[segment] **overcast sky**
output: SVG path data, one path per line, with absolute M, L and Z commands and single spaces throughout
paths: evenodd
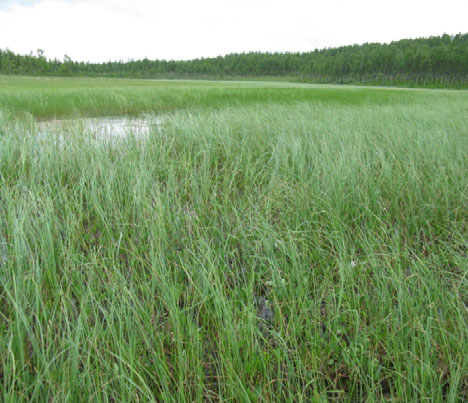
M 0 49 L 8 48 L 19 53 L 28 53 L 37 49 L 44 49 L 47 57 L 61 59 L 66 54 L 77 61 L 99 61 L 136 59 L 147 57 L 151 59 L 186 59 L 222 55 L 227 53 L 259 50 L 266 51 L 308 51 L 319 48 L 366 42 L 389 42 L 396 39 L 468 32 L 468 0 L 267 0 L 18 0 L 0 0 Z

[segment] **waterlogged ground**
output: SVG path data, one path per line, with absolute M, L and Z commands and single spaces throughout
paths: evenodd
M 145 139 L 161 125 L 161 118 L 152 116 L 147 116 L 136 118 L 122 116 L 122 117 L 77 118 L 73 119 L 59 119 L 38 121 L 36 125 L 38 137 L 54 137 L 66 141 L 67 133 L 74 132 L 81 132 L 90 136 L 97 140 L 106 141 L 113 141 L 130 137 L 138 139 Z
M 129 80 L 105 79 L 8 77 L 0 76 L 0 109 L 10 111 L 16 116 L 32 114 L 37 119 L 57 119 L 83 117 L 121 116 L 162 115 L 182 110 L 191 110 L 203 108 L 218 109 L 229 107 L 241 107 L 272 104 L 291 105 L 301 102 L 306 102 L 334 106 L 396 105 L 410 105 L 430 102 L 434 100 L 446 100 L 450 103 L 455 98 L 468 98 L 468 91 L 459 91 L 456 96 L 450 91 L 407 90 L 403 89 L 326 86 L 292 83 L 270 82 L 245 82 L 170 80 Z
M 335 401 L 453 402 L 468 401 L 468 164 L 468 92 L 451 91 L 390 90 L 266 83 L 149 82 L 138 80 L 0 78 L 0 347 L 0 402 L 43 401 L 159 401 L 308 402 Z

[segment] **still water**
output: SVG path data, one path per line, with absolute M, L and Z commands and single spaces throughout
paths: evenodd
M 75 131 L 79 131 L 90 135 L 97 140 L 110 141 L 121 139 L 131 136 L 141 139 L 144 139 L 161 124 L 161 119 L 154 116 L 147 116 L 139 118 L 117 117 L 85 118 L 41 121 L 37 122 L 38 132 L 40 137 L 54 135 L 63 140 L 66 138 L 66 134 Z

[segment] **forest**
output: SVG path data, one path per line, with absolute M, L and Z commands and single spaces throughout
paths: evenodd
M 266 79 L 279 78 L 295 81 L 321 83 L 395 85 L 430 87 L 468 87 L 468 33 L 461 34 L 436 36 L 424 38 L 399 40 L 387 44 L 377 43 L 369 43 L 332 48 L 318 49 L 310 52 L 294 53 L 279 53 L 253 52 L 190 60 L 151 60 L 147 59 L 96 63 L 74 61 L 66 54 L 62 60 L 47 58 L 44 51 L 40 49 L 27 55 L 16 54 L 10 50 L 0 50 L 0 74 L 51 76 L 71 76 L 162 79 L 167 78 L 231 79 L 262 78 Z

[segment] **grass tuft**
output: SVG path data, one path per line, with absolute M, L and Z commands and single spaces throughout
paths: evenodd
M 0 345 L 0 399 L 4 401 L 195 401 L 365 401 L 462 401 L 468 399 L 467 321 L 468 175 L 466 154 L 468 137 L 467 93 L 364 89 L 248 87 L 183 87 L 177 82 L 121 89 L 117 82 L 91 90 L 63 82 L 59 89 L 42 88 L 38 78 L 34 87 L 0 88 Z M 142 112 L 162 115 L 162 125 L 154 126 L 147 140 L 131 136 L 109 144 L 95 138 L 79 125 L 65 125 L 60 142 L 56 136 L 39 136 L 35 117 L 135 114 Z

